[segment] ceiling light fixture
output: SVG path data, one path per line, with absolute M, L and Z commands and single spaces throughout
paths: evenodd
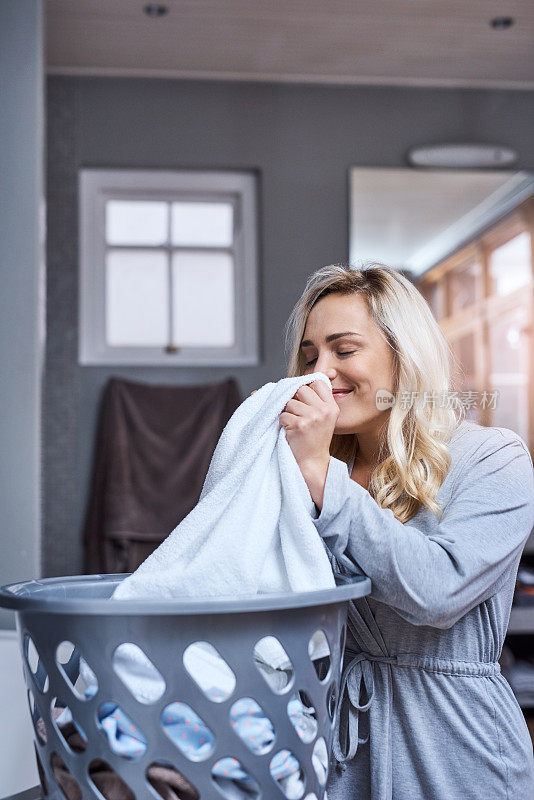
M 505 16 L 502 16 L 493 18 L 490 22 L 491 27 L 496 30 L 504 30 L 508 29 L 513 26 L 515 22 L 514 18 Z
M 162 17 L 168 13 L 168 6 L 161 4 L 151 3 L 144 6 L 143 10 L 146 15 L 154 18 L 158 17 Z
M 516 152 L 510 147 L 498 145 L 471 143 L 458 143 L 454 144 L 447 143 L 443 144 L 424 145 L 411 148 L 407 154 L 407 160 L 410 165 L 416 167 L 455 169 L 474 169 L 508 167 L 515 163 L 518 157 Z

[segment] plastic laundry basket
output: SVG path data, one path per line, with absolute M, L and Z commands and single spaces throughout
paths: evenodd
M 285 797 L 323 800 L 327 766 L 333 735 L 344 645 L 348 601 L 369 594 L 370 580 L 359 577 L 329 590 L 228 599 L 155 601 L 108 600 L 125 574 L 42 579 L 0 588 L 0 606 L 16 610 L 31 715 L 34 726 L 37 761 L 44 796 L 53 800 L 72 798 L 115 800 L 117 785 L 122 798 L 161 800 L 164 795 L 153 778 L 156 768 L 167 770 L 184 782 L 184 798 L 281 800 Z M 119 655 L 126 645 L 148 665 L 156 679 L 150 701 L 140 696 L 128 674 L 121 673 Z M 136 750 L 119 751 L 104 728 L 120 718 L 121 726 L 130 725 L 136 739 L 123 738 L 126 743 L 141 742 Z M 217 666 L 219 676 L 210 690 L 205 668 L 197 669 L 192 655 L 199 654 Z M 271 650 L 280 661 L 276 670 L 260 653 Z M 113 777 L 112 782 L 98 782 L 95 767 Z M 295 725 L 295 707 L 306 724 L 305 728 Z M 247 733 L 259 724 L 259 741 Z M 77 734 L 68 738 L 65 729 Z

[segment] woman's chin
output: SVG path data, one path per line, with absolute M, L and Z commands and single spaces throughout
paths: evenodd
M 346 413 L 341 412 L 336 422 L 336 425 L 334 429 L 334 434 L 341 435 L 353 435 L 364 429 L 369 422 L 369 419 L 357 414 L 350 415 Z
M 357 433 L 357 426 L 353 425 L 337 425 L 334 429 L 334 435 L 351 435 Z

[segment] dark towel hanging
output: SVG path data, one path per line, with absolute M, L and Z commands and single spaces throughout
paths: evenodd
M 84 531 L 85 571 L 89 573 L 101 572 L 108 573 L 133 571 L 167 536 L 192 509 L 198 501 L 215 447 L 226 424 L 242 400 L 238 386 L 234 378 L 208 385 L 170 386 L 141 383 L 112 378 L 105 387 L 100 410 L 91 489 Z

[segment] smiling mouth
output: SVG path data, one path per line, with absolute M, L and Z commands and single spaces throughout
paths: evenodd
M 333 392 L 333 395 L 336 400 L 337 399 L 344 397 L 352 393 L 352 390 L 348 391 L 336 392 Z

